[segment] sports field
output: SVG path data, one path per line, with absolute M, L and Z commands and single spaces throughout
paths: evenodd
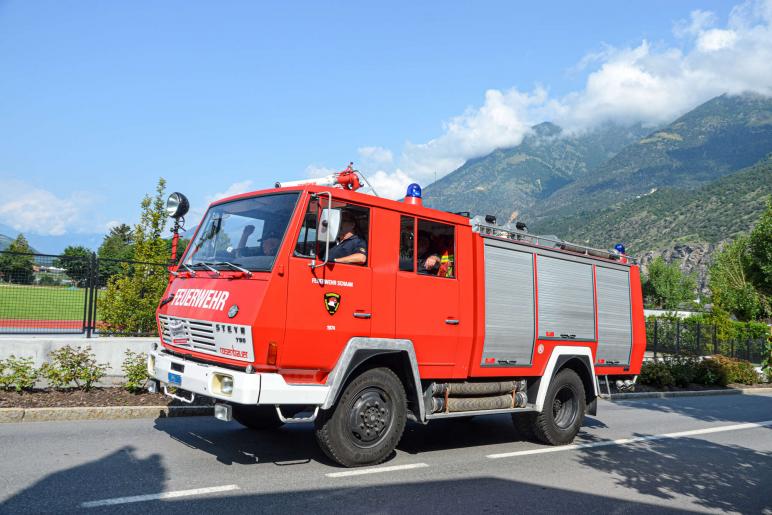
M 87 290 L 81 288 L 48 286 L 18 285 L 0 283 L 0 328 L 10 328 L 23 329 L 27 328 L 76 329 L 81 328 L 84 312 L 84 306 Z

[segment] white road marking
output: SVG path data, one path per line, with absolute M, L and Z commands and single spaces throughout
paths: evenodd
M 328 477 L 335 478 L 380 473 L 421 468 L 428 467 L 429 465 L 425 463 L 416 463 L 412 464 L 389 466 L 369 468 L 349 470 L 340 472 L 328 473 L 325 475 Z
M 129 503 L 175 498 L 189 496 L 201 495 L 228 491 L 239 490 L 238 485 L 225 485 L 223 486 L 165 492 L 154 494 L 115 498 L 84 502 L 79 506 L 82 508 L 88 508 L 108 506 Z
M 640 442 L 667 439 L 674 439 L 692 436 L 724 432 L 766 427 L 772 426 L 772 420 L 755 423 L 748 423 L 699 429 L 658 435 L 651 435 L 647 436 L 595 442 L 543 448 L 515 452 L 492 454 L 485 457 L 495 459 L 558 452 L 580 449 L 630 444 Z

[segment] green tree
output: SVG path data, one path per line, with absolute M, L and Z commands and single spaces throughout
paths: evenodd
M 122 261 L 132 260 L 134 251 L 133 244 L 133 232 L 130 226 L 126 224 L 121 224 L 110 229 L 109 233 L 104 237 L 103 241 L 98 250 L 97 254 L 100 259 L 99 268 L 100 285 L 106 285 L 110 277 L 122 271 Z
M 10 244 L 6 251 L 0 254 L 0 275 L 4 281 L 20 284 L 32 284 L 34 280 L 34 256 L 24 254 L 30 254 L 32 250 L 23 234 L 19 234 L 15 240 Z
M 54 260 L 54 267 L 63 268 L 68 276 L 80 287 L 85 287 L 88 283 L 92 251 L 86 247 L 80 246 L 69 246 L 64 249 L 62 256 Z
M 768 298 L 772 296 L 772 195 L 767 200 L 767 206 L 759 221 L 751 232 L 748 247 L 751 259 L 749 270 L 752 280 L 761 294 Z
M 660 257 L 656 257 L 649 266 L 648 273 L 643 285 L 643 292 L 647 305 L 660 309 L 675 310 L 682 304 L 690 302 L 695 298 L 696 282 L 692 275 L 684 274 L 675 263 L 668 264 Z
M 753 262 L 749 250 L 749 237 L 744 236 L 727 245 L 719 252 L 715 256 L 709 271 L 710 276 L 709 285 L 711 291 L 713 302 L 716 307 L 733 315 L 740 320 L 747 321 L 756 319 L 763 311 L 763 305 L 761 296 L 752 283 L 748 272 Z
M 147 264 L 134 264 L 130 267 L 125 263 L 122 273 L 115 275 L 109 280 L 102 304 L 103 320 L 110 330 L 121 332 L 142 333 L 152 333 L 156 331 L 155 310 L 168 281 L 168 271 L 162 266 Z M 168 262 L 167 243 L 162 237 L 167 220 L 165 208 L 165 181 L 162 177 L 157 184 L 155 197 L 145 196 L 141 204 L 142 211 L 139 223 L 135 226 L 132 238 L 134 245 L 134 259 L 139 262 L 164 264 Z

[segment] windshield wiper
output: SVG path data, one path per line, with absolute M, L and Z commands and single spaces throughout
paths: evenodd
M 189 266 L 194 267 L 203 267 L 208 270 L 212 272 L 217 276 L 221 275 L 220 274 L 219 270 L 216 269 L 211 266 L 206 262 L 202 261 L 198 261 L 198 262 L 193 263 Z
M 180 266 L 186 269 L 191 275 L 191 276 L 195 277 L 196 273 L 196 271 L 183 263 L 181 263 Z
M 211 265 L 216 266 L 221 266 L 223 265 L 231 267 L 233 269 L 240 271 L 249 277 L 253 276 L 252 275 L 252 272 L 242 267 L 237 264 L 232 263 L 223 261 L 224 262 L 216 262 L 210 263 Z

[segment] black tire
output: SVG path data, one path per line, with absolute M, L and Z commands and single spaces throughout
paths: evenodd
M 233 419 L 245 426 L 254 430 L 266 430 L 275 429 L 283 425 L 276 412 L 274 406 L 253 406 L 239 405 L 233 404 L 232 409 Z
M 524 413 L 512 413 L 511 417 L 516 430 L 519 435 L 522 439 L 535 442 L 539 440 L 535 432 L 536 416 L 536 412 L 526 412 Z
M 548 389 L 542 411 L 536 414 L 534 428 L 535 436 L 544 443 L 552 445 L 565 445 L 571 443 L 582 425 L 586 410 L 586 401 L 583 383 L 577 374 L 572 369 L 563 369 L 555 376 Z
M 320 412 L 316 422 L 316 436 L 319 446 L 330 459 L 346 467 L 353 467 L 378 464 L 387 458 L 394 450 L 402 436 L 406 421 L 407 402 L 403 384 L 394 372 L 387 368 L 374 368 L 363 372 L 348 383 L 334 407 Z

